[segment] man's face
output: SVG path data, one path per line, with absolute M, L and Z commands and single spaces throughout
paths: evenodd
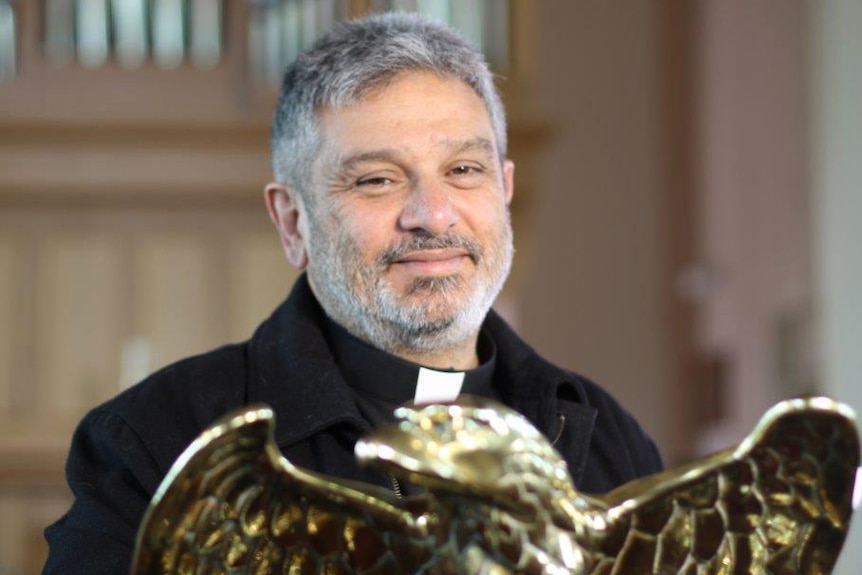
M 488 114 L 482 100 L 463 82 L 427 73 L 407 72 L 355 105 L 325 110 L 319 115 L 323 148 L 312 169 L 312 184 L 307 191 L 304 230 L 310 284 L 327 313 L 354 334 L 389 352 L 436 352 L 473 343 L 481 323 L 508 275 L 513 252 L 508 206 L 512 192 L 512 163 L 501 163 Z

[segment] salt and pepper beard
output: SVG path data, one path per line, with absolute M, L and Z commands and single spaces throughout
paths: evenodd
M 309 213 L 308 272 L 320 303 L 328 315 L 355 336 L 383 350 L 396 354 L 403 351 L 416 352 L 441 352 L 459 347 L 475 336 L 509 274 L 514 252 L 510 218 L 507 209 L 486 250 L 472 238 L 452 234 L 431 236 L 423 232 L 416 232 L 385 250 L 370 263 L 363 262 L 359 249 L 334 216 L 328 220 L 329 230 L 324 230 L 319 220 L 326 216 Z M 424 249 L 444 249 L 449 248 L 463 249 L 476 267 L 475 276 L 469 279 L 460 275 L 416 277 L 405 294 L 399 294 L 385 276 L 387 270 L 400 256 Z M 434 297 L 422 298 L 423 293 Z

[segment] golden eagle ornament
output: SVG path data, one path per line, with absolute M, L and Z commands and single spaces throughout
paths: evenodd
M 379 429 L 356 444 L 357 458 L 424 488 L 425 495 L 402 499 L 382 488 L 341 480 L 298 468 L 282 457 L 273 440 L 273 413 L 265 407 L 251 408 L 221 420 L 199 437 L 178 460 L 158 490 L 139 530 L 132 575 L 282 574 L 287 575 L 678 575 L 824 575 L 830 573 L 842 547 L 852 511 L 852 494 L 859 458 L 859 442 L 851 410 L 826 398 L 793 399 L 769 409 L 752 434 L 739 445 L 693 463 L 630 482 L 604 495 L 584 495 L 575 489 L 565 463 L 548 441 L 520 415 L 492 401 L 460 399 L 460 403 L 398 408 L 396 425 Z

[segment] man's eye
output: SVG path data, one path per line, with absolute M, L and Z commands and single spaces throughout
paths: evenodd
M 481 173 L 483 170 L 478 166 L 462 164 L 454 167 L 450 172 L 454 175 L 469 175 Z
M 356 185 L 358 187 L 378 187 L 388 185 L 392 183 L 391 179 L 384 177 L 371 177 L 367 178 L 364 178 L 357 180 Z

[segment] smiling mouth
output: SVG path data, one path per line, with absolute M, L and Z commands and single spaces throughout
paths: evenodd
M 428 249 L 420 250 L 408 253 L 396 259 L 394 263 L 429 263 L 442 262 L 464 258 L 473 258 L 465 249 L 459 249 L 449 248 L 447 249 Z
M 439 277 L 460 275 L 466 271 L 469 263 L 476 267 L 481 260 L 482 249 L 479 243 L 471 239 L 456 235 L 450 235 L 435 237 L 425 237 L 417 235 L 387 249 L 381 256 L 380 261 L 385 269 L 405 273 L 414 277 Z
M 472 257 L 465 249 L 438 249 L 414 251 L 397 258 L 392 264 L 406 270 L 416 275 L 428 276 L 443 275 L 451 275 L 460 272 L 464 263 L 468 260 L 472 261 Z

